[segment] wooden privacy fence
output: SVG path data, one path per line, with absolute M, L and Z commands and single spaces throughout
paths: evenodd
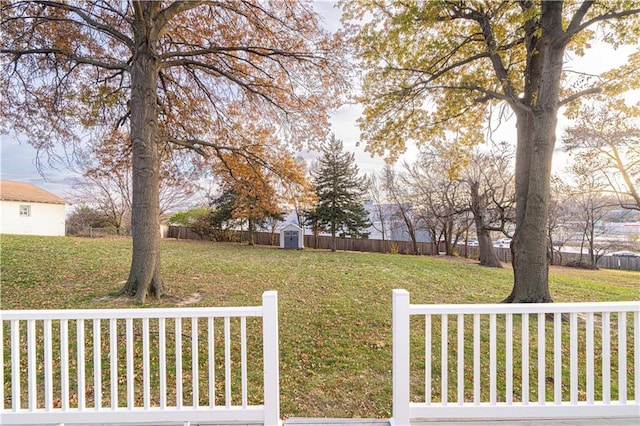
M 279 368 L 277 292 L 263 293 L 262 306 L 247 307 L 96 310 L 1 311 L 0 359 L 4 360 L 0 373 L 0 424 L 34 424 L 76 422 L 91 423 L 192 422 L 234 422 L 279 425 Z
M 414 247 L 411 241 L 388 240 L 349 238 L 337 238 L 337 250 L 386 253 L 414 254 Z M 597 263 L 600 268 L 640 271 L 640 257 L 603 256 L 598 259 Z M 304 247 L 319 249 L 331 249 L 331 237 L 323 235 L 316 237 L 304 234 Z M 280 246 L 280 232 L 255 232 L 254 237 L 254 244 L 263 245 Z M 168 237 L 180 239 L 193 239 L 199 240 L 203 239 L 188 227 L 180 226 L 169 226 Z M 479 247 L 466 245 L 462 243 L 458 243 L 455 248 L 456 253 L 461 256 L 474 259 L 479 259 Z M 579 253 L 562 252 L 561 255 L 554 251 L 554 265 L 564 264 L 570 261 L 575 261 L 580 259 Z M 418 255 L 434 255 L 436 250 L 432 243 L 424 242 L 416 243 Z M 499 260 L 506 263 L 511 263 L 512 257 L 510 248 L 494 247 L 495 252 Z M 240 242 L 247 240 L 247 232 L 234 231 L 229 234 L 233 241 Z M 438 250 L 444 252 L 444 244 L 440 243 Z
M 347 238 L 336 238 L 336 249 L 342 251 L 354 251 L 384 253 L 417 254 L 428 255 L 434 254 L 434 249 L 433 244 L 424 242 L 416 242 L 417 253 L 414 253 L 414 247 L 411 241 L 380 240 L 376 239 Z M 304 235 L 304 241 L 305 247 L 320 249 L 332 249 L 332 238 L 329 236 L 318 236 L 317 238 L 312 235 Z
M 393 290 L 393 425 L 405 426 L 418 419 L 498 417 L 561 417 L 638 416 L 640 408 L 640 302 L 524 304 L 426 305 L 410 304 L 409 293 L 404 290 Z
M 636 271 L 640 271 L 640 257 L 632 257 L 618 256 L 612 255 L 614 256 L 605 256 L 598 258 L 597 265 L 602 268 L 609 269 L 614 269 Z
M 337 250 L 389 253 L 414 254 L 414 248 L 412 241 L 387 240 L 352 238 L 337 238 Z M 304 234 L 304 246 L 308 248 L 321 249 L 331 249 L 332 245 L 332 237 L 320 234 L 317 238 L 312 235 Z M 263 245 L 280 246 L 280 236 L 279 232 L 254 232 L 254 243 L 258 245 Z M 188 227 L 182 226 L 170 226 L 168 233 L 169 238 L 202 240 L 202 238 Z M 429 255 L 434 254 L 435 250 L 433 244 L 425 242 L 418 242 L 417 245 L 418 254 Z M 237 242 L 247 241 L 247 231 L 233 231 L 233 240 Z

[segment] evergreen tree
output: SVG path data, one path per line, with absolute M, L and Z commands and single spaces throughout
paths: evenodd
M 368 238 L 367 230 L 371 225 L 367 212 L 364 208 L 362 201 L 368 187 L 367 178 L 358 176 L 359 171 L 353 153 L 343 152 L 343 143 L 332 134 L 327 143 L 322 148 L 322 156 L 319 160 L 316 168 L 311 173 L 316 189 L 318 201 L 315 211 L 307 213 L 307 225 L 311 219 L 332 236 L 332 251 L 336 251 L 336 235 L 352 237 Z
M 236 227 L 238 223 L 233 214 L 234 206 L 238 197 L 235 192 L 229 190 L 225 190 L 216 198 L 211 200 L 210 204 L 211 210 L 206 219 L 206 223 L 210 230 L 211 234 L 215 241 L 231 241 Z

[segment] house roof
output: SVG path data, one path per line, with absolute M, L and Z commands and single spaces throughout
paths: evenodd
M 7 201 L 32 202 L 54 204 L 67 204 L 67 202 L 63 199 L 30 183 L 4 180 L 0 180 L 0 200 Z

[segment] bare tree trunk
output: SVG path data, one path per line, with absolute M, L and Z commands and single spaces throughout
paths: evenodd
M 136 48 L 131 65 L 131 141 L 133 150 L 132 155 L 132 219 L 133 253 L 129 278 L 119 293 L 134 297 L 143 303 L 148 295 L 159 299 L 163 293 L 160 269 L 159 224 L 159 172 L 157 98 L 157 90 L 156 86 L 159 64 L 152 48 L 154 41 L 149 39 L 150 27 L 161 4 L 153 2 L 141 2 L 136 8 L 135 36 Z
M 551 230 L 548 226 L 547 230 L 548 230 L 547 234 L 548 246 L 549 255 L 548 253 L 549 262 L 550 266 L 555 264 L 555 259 L 554 244 L 553 235 Z
M 596 262 L 595 261 L 595 230 L 594 232 L 595 224 L 595 219 L 591 217 L 590 222 L 588 242 L 589 244 L 588 250 L 589 260 L 591 266 L 595 266 Z
M 433 255 L 439 255 L 439 239 L 437 235 L 437 232 L 435 228 L 430 228 L 429 230 L 432 248 Z
M 484 266 L 499 268 L 502 268 L 502 265 L 494 249 L 489 230 L 483 226 L 479 226 L 481 227 L 477 227 L 477 232 L 480 264 Z
M 471 201 L 471 209 L 474 216 L 474 221 L 476 228 L 476 233 L 478 238 L 479 258 L 481 265 L 491 267 L 502 268 L 502 265 L 495 252 L 489 231 L 485 225 L 487 213 L 485 204 L 481 198 L 479 192 L 479 182 L 475 182 L 470 185 Z
M 336 251 L 336 229 L 335 222 L 332 222 L 331 227 L 331 251 L 334 252 Z
M 381 229 L 382 244 L 383 248 L 383 253 L 387 253 L 388 251 L 388 245 L 386 236 L 386 232 L 385 221 L 382 217 L 384 213 L 380 211 L 380 215 Z
M 413 253 L 415 255 L 421 254 L 419 252 L 416 233 L 413 224 L 410 219 L 411 218 L 406 217 L 405 219 L 405 216 L 403 212 L 403 217 L 407 226 L 408 232 L 412 243 Z
M 250 216 L 248 219 L 248 233 L 247 237 L 249 246 L 253 246 L 255 245 L 254 234 L 254 222 L 253 220 Z
M 445 254 L 450 256 L 453 254 L 452 251 L 451 240 L 453 232 L 453 223 L 449 216 L 443 223 L 444 244 L 445 250 Z
M 579 262 L 583 262 L 584 244 L 585 244 L 586 228 L 583 232 L 582 236 L 581 241 L 580 249 Z
M 542 2 L 542 29 L 539 53 L 533 53 L 540 56 L 540 83 L 531 110 L 516 109 L 518 132 L 518 148 L 516 154 L 517 169 L 516 180 L 516 228 L 511 247 L 513 257 L 514 285 L 512 292 L 503 302 L 529 303 L 552 302 L 548 285 L 548 255 L 546 233 L 549 205 L 552 158 L 556 137 L 559 85 L 562 69 L 565 45 L 562 41 L 562 2 Z
M 502 265 L 494 249 L 489 230 L 483 227 L 480 227 L 477 232 L 480 264 L 484 266 L 499 268 L 502 268 Z

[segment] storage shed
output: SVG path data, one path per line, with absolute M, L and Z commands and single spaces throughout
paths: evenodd
M 287 249 L 300 249 L 304 248 L 304 230 L 300 227 L 294 224 L 289 224 L 281 228 L 280 233 L 280 247 Z

